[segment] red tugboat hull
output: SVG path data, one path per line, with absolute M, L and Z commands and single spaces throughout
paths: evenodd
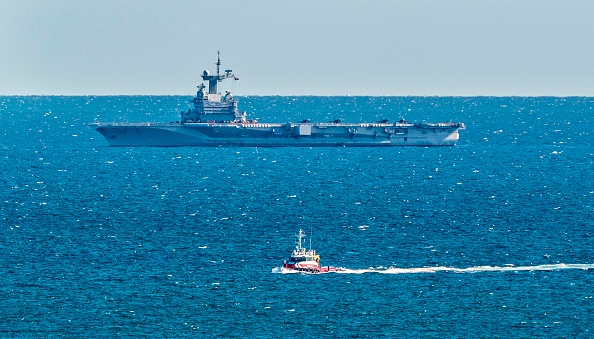
M 328 266 L 309 266 L 309 265 L 302 267 L 295 267 L 295 265 L 288 264 L 284 264 L 286 265 L 283 265 L 283 270 L 286 271 L 291 271 L 309 273 L 327 273 L 341 271 L 341 269 L 336 267 Z

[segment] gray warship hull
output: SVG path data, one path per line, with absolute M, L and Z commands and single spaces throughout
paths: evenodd
M 344 123 L 338 120 L 328 123 L 319 122 L 313 123 L 307 120 L 297 123 L 261 123 L 254 119 L 247 119 L 247 113 L 239 111 L 237 99 L 227 90 L 224 95 L 218 92 L 218 83 L 228 79 L 238 80 L 230 69 L 221 72 L 220 54 L 217 61 L 216 75 L 204 70 L 201 78 L 208 83 L 208 90 L 204 83 L 199 85 L 196 94 L 190 102 L 194 106 L 186 111 L 180 112 L 181 121 L 168 123 L 117 123 L 94 123 L 97 131 L 103 135 L 111 146 L 141 146 L 164 147 L 189 146 L 250 146 L 261 147 L 302 146 L 310 147 L 317 146 L 358 146 L 363 147 L 382 146 L 454 146 L 459 138 L 458 130 L 464 128 L 463 123 L 410 123 L 403 119 L 391 124 L 386 119 L 373 123 Z
M 233 146 L 266 147 L 303 146 L 309 147 L 322 146 L 384 147 L 391 146 L 454 146 L 459 138 L 458 130 L 465 127 L 460 123 L 424 123 L 420 124 L 406 123 L 240 123 L 96 123 L 96 130 L 103 135 L 111 146 L 177 147 L 182 146 Z

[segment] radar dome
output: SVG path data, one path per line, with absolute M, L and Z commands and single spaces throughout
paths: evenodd
M 203 76 L 209 76 L 209 71 L 208 70 L 204 70 L 203 72 Z

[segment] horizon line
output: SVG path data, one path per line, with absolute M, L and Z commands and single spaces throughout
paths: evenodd
M 240 95 L 234 94 L 235 97 L 452 97 L 471 98 L 475 97 L 506 98 L 536 98 L 543 97 L 566 98 L 594 98 L 594 95 L 580 95 L 576 94 L 568 95 L 552 95 L 548 94 L 538 95 L 520 95 L 516 94 L 504 95 L 487 95 L 483 94 L 469 95 L 447 95 L 439 94 L 423 95 L 417 94 L 395 95 L 385 95 L 343 94 L 322 95 L 318 94 L 250 94 Z M 144 96 L 148 97 L 157 96 L 164 96 L 193 97 L 195 94 L 0 94 L 0 97 L 91 97 L 126 96 Z

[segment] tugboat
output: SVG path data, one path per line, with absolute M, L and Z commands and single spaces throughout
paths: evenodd
M 312 249 L 306 249 L 303 245 L 303 240 L 306 236 L 304 231 L 301 228 L 297 237 L 298 239 L 296 249 L 292 251 L 289 261 L 285 260 L 281 271 L 288 273 L 292 272 L 315 273 L 321 273 L 336 272 L 342 269 L 330 266 L 321 266 L 320 261 L 320 255 L 316 253 L 316 251 Z

